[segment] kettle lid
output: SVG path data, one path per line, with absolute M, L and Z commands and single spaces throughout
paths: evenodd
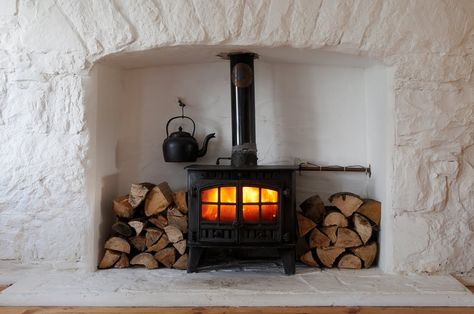
M 192 135 L 188 132 L 183 131 L 182 127 L 180 126 L 178 130 L 179 131 L 174 132 L 169 135 L 171 137 L 192 137 Z
M 180 108 L 181 106 L 182 111 L 182 115 L 180 116 L 176 116 L 168 120 L 167 124 L 166 125 L 166 129 L 167 137 L 173 136 L 174 137 L 193 137 L 195 132 L 195 124 L 194 120 L 189 117 L 184 115 L 184 109 L 185 105 L 179 98 L 178 100 Z M 193 128 L 192 134 L 191 134 L 187 132 L 183 132 L 181 126 L 179 127 L 179 131 L 171 133 L 171 136 L 169 133 L 169 126 L 170 122 L 178 118 L 191 120 L 190 121 L 192 122 Z

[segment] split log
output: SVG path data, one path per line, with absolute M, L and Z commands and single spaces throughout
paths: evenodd
M 179 254 L 183 255 L 185 253 L 187 245 L 187 241 L 186 240 L 182 240 L 175 243 L 173 243 L 173 245 L 179 253 Z
M 363 200 L 357 195 L 352 193 L 346 192 L 341 193 L 337 193 L 330 196 L 329 201 L 343 213 L 347 217 L 351 216 L 363 203 Z
M 155 259 L 166 267 L 171 268 L 175 262 L 176 261 L 176 257 L 175 250 L 172 246 L 167 248 L 163 249 L 158 252 L 154 255 Z
M 148 221 L 157 227 L 161 229 L 163 229 L 168 225 L 168 221 L 167 218 L 162 215 L 157 215 L 159 216 L 149 218 Z
M 168 208 L 173 201 L 173 194 L 167 182 L 163 182 L 153 188 L 147 195 L 145 202 L 145 212 L 146 216 L 151 216 L 162 212 Z
M 187 217 L 182 214 L 178 209 L 173 207 L 173 208 L 168 209 L 167 214 L 167 216 L 168 224 L 176 226 L 182 233 L 187 233 L 188 227 Z
M 143 229 L 145 225 L 145 223 L 141 221 L 137 220 L 132 220 L 134 221 L 129 221 L 128 224 L 130 226 L 135 230 L 135 234 L 137 235 L 141 235 L 140 234 Z
M 131 244 L 139 251 L 142 252 L 146 250 L 146 240 L 145 236 L 135 236 L 128 239 Z
M 355 247 L 362 245 L 362 242 L 358 234 L 354 231 L 348 228 L 338 228 L 337 233 L 337 239 L 335 244 L 333 245 L 336 247 L 346 248 Z
M 375 200 L 370 199 L 366 199 L 362 205 L 361 205 L 357 211 L 359 213 L 363 215 L 372 221 L 375 225 L 380 225 L 381 215 L 381 203 Z
M 112 225 L 112 229 L 114 232 L 119 234 L 125 237 L 129 237 L 133 235 L 134 232 L 130 226 L 126 223 L 119 221 Z
M 318 248 L 316 249 L 316 253 L 319 259 L 323 265 L 329 268 L 333 267 L 333 265 L 335 261 L 345 250 L 344 248 L 332 247 L 328 247 L 330 248 Z
M 132 206 L 134 208 L 138 207 L 145 199 L 147 194 L 152 187 L 154 185 L 150 184 L 132 184 L 131 187 L 129 196 L 128 200 L 129 202 Z
M 311 220 L 316 223 L 320 223 L 324 217 L 324 215 L 326 211 L 324 204 L 320 197 L 318 195 L 314 195 L 301 203 L 300 206 L 303 212 L 303 215 Z
M 299 234 L 300 237 L 303 237 L 305 235 L 314 228 L 316 227 L 316 224 L 311 220 L 298 213 L 297 214 L 297 219 Z
M 129 264 L 136 265 L 140 265 L 144 266 L 148 269 L 154 269 L 158 268 L 158 263 L 150 253 L 141 253 L 132 258 L 132 259 Z
M 115 214 L 119 217 L 124 218 L 132 218 L 133 215 L 135 211 L 134 207 L 129 203 L 128 199 L 128 195 L 124 195 L 126 196 L 120 196 L 113 200 L 113 210 Z
M 312 248 L 318 248 L 327 247 L 329 246 L 331 241 L 330 240 L 327 236 L 318 229 L 314 228 L 311 232 L 309 240 L 309 247 Z
M 148 248 L 147 252 L 157 252 L 165 248 L 170 242 L 166 234 L 163 234 L 159 240 L 154 244 L 152 246 Z
M 347 227 L 348 225 L 348 221 L 346 217 L 342 214 L 339 212 L 334 211 L 327 214 L 323 221 L 323 226 L 332 226 L 334 225 L 340 227 Z
M 356 213 L 353 216 L 353 222 L 355 231 L 358 233 L 364 245 L 370 239 L 372 235 L 372 227 L 368 219 L 363 216 Z
M 307 265 L 311 267 L 317 267 L 319 266 L 315 259 L 314 258 L 311 250 L 307 252 L 300 257 L 300 261 Z
M 181 230 L 174 226 L 170 225 L 167 225 L 164 230 L 168 237 L 169 241 L 170 241 L 173 243 L 179 242 L 180 241 L 184 239 L 183 234 L 181 231 Z
M 173 264 L 173 268 L 184 270 L 188 267 L 187 266 L 188 254 L 184 254 Z
M 359 269 L 362 267 L 362 263 L 360 258 L 352 254 L 347 254 L 343 256 L 342 256 L 338 263 L 338 268 L 349 269 Z
M 105 243 L 104 248 L 107 249 L 121 252 L 126 253 L 130 253 L 130 245 L 125 239 L 118 237 L 110 237 Z
M 121 253 L 121 256 L 119 260 L 115 263 L 114 267 L 117 268 L 127 268 L 131 265 L 129 263 L 129 259 L 127 255 L 128 254 L 123 253 Z
M 103 257 L 98 267 L 100 269 L 104 269 L 112 267 L 120 258 L 123 253 L 106 249 Z
M 337 231 L 338 227 L 337 225 L 333 225 L 333 226 L 322 227 L 321 230 L 330 240 L 333 245 L 336 242 L 337 238 Z
M 364 268 L 368 268 L 371 266 L 375 259 L 377 252 L 377 244 L 374 242 L 372 242 L 368 244 L 367 245 L 351 249 L 351 251 L 363 261 L 364 267 Z
M 174 193 L 173 192 L 173 196 L 174 202 L 178 210 L 184 214 L 187 214 L 188 211 L 187 202 L 186 192 L 184 191 L 179 191 Z
M 158 241 L 163 234 L 163 231 L 153 228 L 147 228 L 145 237 L 146 239 L 146 244 L 147 248 L 149 248 Z

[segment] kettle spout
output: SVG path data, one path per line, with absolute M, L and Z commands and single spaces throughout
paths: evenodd
M 198 151 L 198 157 L 202 157 L 206 154 L 207 150 L 208 143 L 211 138 L 215 138 L 215 133 L 210 133 L 212 134 L 207 135 L 204 140 L 202 148 Z

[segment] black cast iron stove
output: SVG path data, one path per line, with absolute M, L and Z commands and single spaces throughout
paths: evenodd
M 255 136 L 254 63 L 257 55 L 253 53 L 229 53 L 220 56 L 230 61 L 231 75 L 232 122 L 232 141 L 233 146 L 230 166 L 216 165 L 194 165 L 187 167 L 188 200 L 189 208 L 189 224 L 188 243 L 189 247 L 188 272 L 196 272 L 202 254 L 208 248 L 219 249 L 258 250 L 262 251 L 269 250 L 277 251 L 282 260 L 286 274 L 295 274 L 296 215 L 295 210 L 295 171 L 298 167 L 288 166 L 258 166 Z

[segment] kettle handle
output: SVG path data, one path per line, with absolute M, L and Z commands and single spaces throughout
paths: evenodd
M 175 119 L 180 118 L 184 119 L 185 118 L 191 120 L 192 124 L 193 124 L 193 128 L 192 135 L 194 138 L 195 130 L 195 124 L 194 120 L 189 117 L 185 116 L 177 116 L 168 120 L 166 127 L 167 138 L 168 136 L 169 138 L 169 132 L 168 128 L 171 121 Z

